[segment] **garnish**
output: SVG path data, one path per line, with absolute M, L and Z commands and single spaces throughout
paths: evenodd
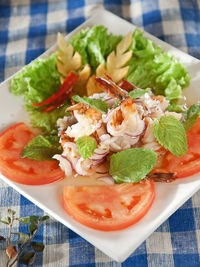
M 146 176 L 152 169 L 155 165 L 156 164 L 157 154 L 153 151 L 149 149 L 139 148 L 135 148 L 126 150 L 113 154 L 110 158 L 110 167 L 109 172 L 112 176 L 114 179 L 116 183 L 122 183 L 127 182 L 136 183 L 146 177 Z
M 128 50 L 132 42 L 132 34 L 130 33 L 122 39 L 119 43 L 116 48 L 116 51 L 112 51 L 108 56 L 106 62 L 106 67 L 104 64 L 100 64 L 97 68 L 96 71 L 96 75 L 101 77 L 105 77 L 104 76 L 105 73 L 111 77 L 113 81 L 117 83 L 125 77 L 127 76 L 129 68 L 129 66 L 126 66 L 127 62 L 131 59 L 132 55 L 132 50 Z
M 84 136 L 79 138 L 78 138 L 76 142 L 76 143 L 78 150 L 79 154 L 85 159 L 89 158 L 93 155 L 94 151 L 95 150 L 97 145 L 96 140 L 89 136 Z
M 59 143 L 59 138 L 56 136 L 50 136 L 46 137 L 39 135 L 34 138 L 26 145 L 22 151 L 21 155 L 23 159 L 24 158 L 26 157 L 28 158 L 37 160 L 42 161 L 52 159 L 53 155 L 58 154 L 60 154 L 62 151 L 61 147 Z
M 182 115 L 183 115 L 182 122 L 184 127 L 186 131 L 190 129 L 192 125 L 194 125 L 197 121 L 197 120 L 200 115 L 200 104 L 193 104 L 188 110 L 183 112 Z
M 16 217 L 16 212 L 10 209 L 8 209 L 8 216 L 3 217 L 0 221 L 1 222 L 5 224 L 9 225 L 9 231 L 8 238 L 1 236 L 0 237 L 0 241 L 7 241 L 6 253 L 8 257 L 7 264 L 6 266 L 9 267 L 13 266 L 17 263 L 21 262 L 24 264 L 29 265 L 33 264 L 34 261 L 36 256 L 36 252 L 41 252 L 43 251 L 45 247 L 43 243 L 37 242 L 32 242 L 38 232 L 39 229 L 42 223 L 49 219 L 49 216 L 46 215 L 42 217 L 37 216 L 21 217 Z M 13 232 L 13 225 L 14 221 L 17 221 L 24 224 L 28 224 L 29 234 L 23 233 L 21 232 L 17 233 Z M 16 246 L 11 245 L 11 239 L 12 235 L 15 235 L 19 237 L 18 241 L 18 245 L 19 249 L 18 250 Z M 28 251 L 28 246 L 32 246 L 32 251 Z
M 43 111 L 50 111 L 61 105 L 69 96 L 69 95 L 73 89 L 74 85 L 77 83 L 78 79 L 78 75 L 71 72 L 70 72 L 64 82 L 60 87 L 56 93 L 55 93 L 50 97 L 39 103 L 33 103 L 31 104 L 35 107 L 38 107 L 46 105 L 51 105 L 42 110 Z
M 159 119 L 154 121 L 153 128 L 153 133 L 155 137 L 159 144 L 163 146 L 166 150 L 167 149 L 173 154 L 178 157 L 182 156 L 183 155 L 187 152 L 187 144 L 186 133 L 184 128 L 180 121 L 175 118 L 176 117 L 170 116 L 163 116 Z
M 146 93 L 147 92 L 151 90 L 151 88 L 142 89 L 138 88 L 136 89 L 135 89 L 129 92 L 129 96 L 130 95 L 132 99 L 135 99 L 140 97 Z
M 90 106 L 96 110 L 102 113 L 107 113 L 108 111 L 108 104 L 102 100 L 101 99 L 97 99 L 86 97 L 81 97 L 77 95 L 75 95 L 71 98 L 75 101 L 78 102 L 83 103 Z

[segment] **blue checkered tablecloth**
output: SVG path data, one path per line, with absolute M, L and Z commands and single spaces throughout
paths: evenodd
M 100 0 L 72 0 L 68 1 L 60 0 L 0 0 L 0 82 L 5 79 L 38 56 L 53 44 L 56 40 L 57 32 L 69 33 L 88 18 L 97 9 L 107 9 L 131 22 L 163 40 L 200 59 L 200 0 L 194 0 Z M 200 191 L 190 199 L 163 224 L 122 264 L 114 261 L 76 234 L 55 220 L 51 219 L 39 230 L 36 240 L 42 242 L 46 245 L 44 252 L 37 255 L 36 260 L 33 266 L 61 267 L 66 266 L 100 266 L 155 267 L 159 266 L 166 267 L 191 267 L 200 266 Z M 16 210 L 18 216 L 38 215 L 42 216 L 44 212 L 10 187 L 0 181 L 0 216 L 6 215 L 8 207 Z M 5 256 L 3 242 L 0 242 L 0 267 L 5 266 Z M 19 224 L 14 224 L 15 230 L 22 232 L 26 231 L 26 226 Z M 8 234 L 8 228 L 0 223 L 0 235 Z

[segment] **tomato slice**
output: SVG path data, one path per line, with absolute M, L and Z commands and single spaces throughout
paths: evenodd
M 150 180 L 143 180 L 139 183 L 128 183 L 100 186 L 68 186 L 64 188 L 64 207 L 68 214 L 72 216 L 76 220 L 82 224 L 95 229 L 105 231 L 111 231 L 123 229 L 138 222 L 149 210 L 154 200 L 155 194 L 154 182 Z
M 19 123 L 12 126 L 0 134 L 0 170 L 3 175 L 13 181 L 21 184 L 32 185 L 39 185 L 51 183 L 58 180 L 64 178 L 64 173 L 59 167 L 57 162 L 53 160 L 45 161 L 38 161 L 26 158 L 21 158 L 21 152 L 26 144 L 34 137 L 34 135 L 26 124 L 22 123 Z
M 180 157 L 179 158 L 173 155 L 169 152 L 166 155 L 163 168 L 167 170 L 169 172 L 174 172 L 177 178 L 182 178 L 190 176 L 199 172 L 200 172 L 200 117 L 197 122 L 193 125 L 187 133 L 188 150 L 187 153 Z

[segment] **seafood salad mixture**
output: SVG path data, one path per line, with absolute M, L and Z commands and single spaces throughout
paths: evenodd
M 67 109 L 72 116 L 59 119 L 57 122 L 59 129 L 60 140 L 63 150 L 62 154 L 53 155 L 53 158 L 59 160 L 61 169 L 65 172 L 66 176 L 71 176 L 74 170 L 79 175 L 84 176 L 88 176 L 92 175 L 96 172 L 105 175 L 99 178 L 110 184 L 114 184 L 114 179 L 109 174 L 109 164 L 103 164 L 109 160 L 110 156 L 114 153 L 133 148 L 140 148 L 150 149 L 156 152 L 158 159 L 156 164 L 156 168 L 160 167 L 162 163 L 162 158 L 166 152 L 157 141 L 153 133 L 153 123 L 154 119 L 158 119 L 163 116 L 172 116 L 178 120 L 181 120 L 182 116 L 180 113 L 170 112 L 166 110 L 169 105 L 169 101 L 163 96 L 154 96 L 151 90 L 141 90 L 124 80 L 121 85 L 116 85 L 108 75 L 107 79 L 96 77 L 96 81 L 100 84 L 104 92 L 92 95 L 88 98 L 91 100 L 99 100 L 107 104 L 108 108 L 105 112 L 93 107 L 89 103 L 76 103 Z M 87 137 L 90 137 L 94 145 L 91 151 L 87 150 Z M 81 149 L 79 143 L 81 139 L 84 144 L 87 155 Z M 131 94 L 139 92 L 140 96 L 135 98 L 131 98 Z M 123 84 L 128 85 L 129 92 L 123 89 Z
M 101 25 L 97 25 L 91 28 L 82 29 L 67 42 L 62 35 L 58 33 L 58 49 L 48 57 L 40 58 L 25 67 L 12 78 L 10 85 L 10 92 L 16 96 L 23 96 L 26 110 L 29 115 L 31 128 L 23 122 L 18 123 L 8 128 L 0 134 L 0 172 L 7 178 L 17 183 L 35 186 L 44 185 L 64 179 L 65 185 L 63 189 L 63 202 L 64 210 L 77 221 L 84 225 L 99 230 L 108 231 L 121 230 L 138 222 L 149 211 L 155 198 L 155 182 L 169 182 L 179 178 L 189 177 L 200 172 L 200 104 L 193 104 L 188 108 L 184 101 L 181 105 L 178 100 L 184 100 L 181 90 L 189 86 L 190 77 L 185 66 L 169 53 L 157 46 L 138 29 L 124 37 L 120 35 L 114 35 Z

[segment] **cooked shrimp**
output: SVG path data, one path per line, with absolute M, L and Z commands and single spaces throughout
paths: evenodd
M 96 77 L 95 79 L 101 86 L 104 91 L 110 95 L 110 97 L 120 99 L 118 100 L 122 100 L 127 94 L 127 91 L 126 91 L 118 86 L 111 78 L 107 75 L 108 80 L 105 79 L 100 77 Z
M 144 149 L 145 148 L 148 148 L 154 151 L 156 151 L 160 149 L 161 147 L 158 143 L 155 138 L 152 130 L 153 126 L 153 121 L 150 117 L 146 117 L 145 120 L 146 125 L 146 129 L 143 136 L 141 140 L 143 144 Z
M 94 121 L 99 120 L 102 118 L 102 113 L 90 107 L 83 103 L 80 103 L 76 104 L 66 109 L 69 111 L 77 111 L 77 113 L 74 113 L 73 114 L 76 118 L 76 115 L 74 114 L 83 114 L 87 117 Z
M 107 118 L 103 119 L 106 124 L 107 122 L 107 131 L 113 136 L 120 136 L 127 135 L 133 138 L 135 138 L 135 144 L 139 139 L 139 137 L 143 132 L 145 128 L 145 124 L 143 120 L 140 117 L 136 109 L 132 99 L 129 95 L 122 101 L 120 106 L 113 110 L 112 111 Z

